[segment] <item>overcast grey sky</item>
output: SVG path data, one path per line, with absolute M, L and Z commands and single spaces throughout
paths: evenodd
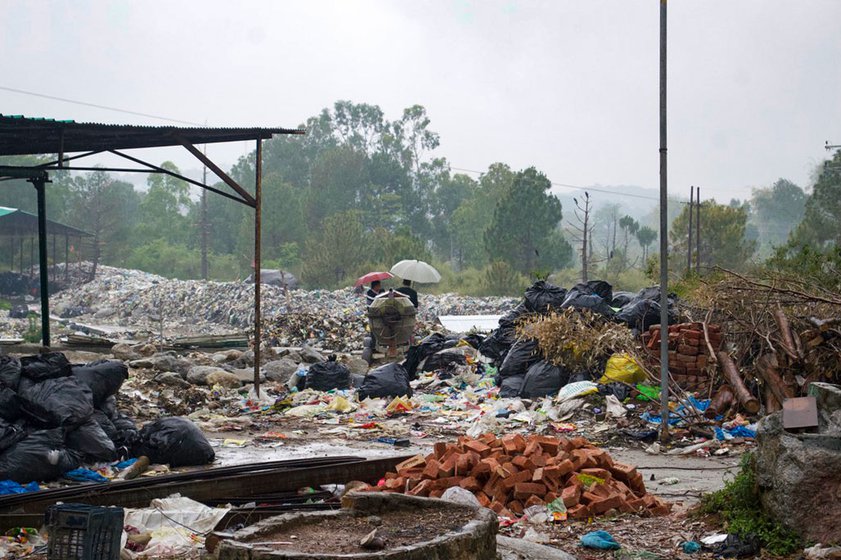
M 234 1 L 0 0 L 0 85 L 209 125 L 296 126 L 340 98 L 380 105 L 391 119 L 412 103 L 425 105 L 442 143 L 436 154 L 447 157 L 454 167 L 481 170 L 498 160 L 518 169 L 534 164 L 555 182 L 578 185 L 658 185 L 658 52 L 659 4 L 656 0 L 454 1 Z M 669 192 L 686 195 L 692 183 L 721 201 L 749 196 L 750 187 L 767 186 L 781 176 L 805 186 L 815 165 L 825 157 L 824 140 L 841 141 L 841 0 L 675 0 L 669 3 Z M 113 123 L 162 124 L 166 122 L 0 90 L 0 112 Z M 229 165 L 253 146 L 210 147 L 209 155 Z M 198 166 L 178 151 L 176 163 L 185 167 Z M 160 160 L 173 154 L 160 152 L 150 158 Z

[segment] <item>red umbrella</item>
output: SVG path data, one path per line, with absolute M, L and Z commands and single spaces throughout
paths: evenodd
M 357 287 L 363 284 L 368 284 L 374 281 L 388 279 L 394 276 L 389 272 L 370 272 L 357 279 L 357 280 L 354 286 Z

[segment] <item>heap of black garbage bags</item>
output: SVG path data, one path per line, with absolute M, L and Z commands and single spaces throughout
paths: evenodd
M 115 360 L 101 360 L 84 364 L 71 364 L 63 353 L 54 352 L 22 357 L 0 356 L 0 480 L 13 480 L 20 483 L 53 480 L 84 464 L 92 464 L 145 455 L 153 462 L 176 466 L 206 464 L 215 460 L 214 452 L 200 430 L 188 420 L 181 418 L 164 418 L 148 424 L 139 430 L 133 420 L 118 410 L 116 396 L 129 373 L 125 364 Z

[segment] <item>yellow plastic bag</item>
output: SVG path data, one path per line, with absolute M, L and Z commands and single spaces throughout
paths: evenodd
M 600 384 L 606 384 L 612 382 L 621 382 L 633 385 L 646 380 L 646 374 L 633 358 L 626 354 L 614 354 L 607 362 L 604 374 L 599 381 Z

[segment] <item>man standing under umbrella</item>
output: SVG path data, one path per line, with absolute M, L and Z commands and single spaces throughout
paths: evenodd
M 381 280 L 375 280 L 371 282 L 370 289 L 366 293 L 366 300 L 369 307 L 373 302 L 376 297 L 382 293 Z
M 413 305 L 417 310 L 419 304 L 417 291 L 411 287 L 412 282 L 408 279 L 404 279 L 401 287 L 397 288 L 395 291 L 402 293 L 409 297 Z

